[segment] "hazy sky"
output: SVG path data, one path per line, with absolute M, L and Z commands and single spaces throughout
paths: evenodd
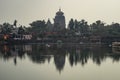
M 56 12 L 58 11 L 59 7 L 61 7 L 64 14 L 66 18 L 66 20 L 67 24 L 71 17 L 72 18 L 79 20 L 84 19 L 90 23 L 95 22 L 97 20 L 101 20 L 109 24 L 113 22 L 120 22 L 120 0 L 0 0 L 0 24 L 2 24 L 4 22 L 14 23 L 12 22 L 16 19 L 17 19 L 19 24 L 26 25 L 26 26 L 33 21 L 37 20 L 41 20 L 45 19 L 47 22 L 47 20 L 49 17 L 52 23 Z

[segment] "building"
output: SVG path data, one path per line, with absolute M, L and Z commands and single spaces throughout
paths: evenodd
M 54 19 L 54 23 L 52 24 L 48 18 L 48 20 L 46 26 L 46 35 L 49 36 L 54 34 L 58 34 L 59 32 L 64 31 L 66 26 L 65 22 L 65 18 L 64 14 L 61 10 L 60 8 L 58 12 L 57 11 Z
M 54 29 L 55 31 L 59 31 L 64 30 L 66 25 L 65 22 L 65 18 L 64 14 L 61 10 L 60 8 L 59 10 L 56 14 L 56 15 L 54 19 Z
M 53 25 L 50 21 L 49 19 L 48 19 L 46 27 L 47 32 L 52 32 L 53 30 Z

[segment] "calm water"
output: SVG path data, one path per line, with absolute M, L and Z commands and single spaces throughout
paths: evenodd
M 0 80 L 120 80 L 120 50 L 118 49 L 107 47 L 106 47 L 99 45 L 89 46 L 73 44 L 65 44 L 61 45 L 53 44 L 30 44 L 28 45 L 8 45 L 0 46 Z

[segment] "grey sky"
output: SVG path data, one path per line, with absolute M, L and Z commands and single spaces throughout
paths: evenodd
M 14 23 L 13 22 L 16 18 L 20 24 L 26 25 L 26 26 L 33 21 L 37 20 L 41 20 L 45 19 L 47 21 L 48 17 L 53 23 L 53 19 L 56 13 L 58 10 L 60 6 L 66 17 L 67 24 L 71 17 L 72 18 L 80 20 L 83 19 L 87 20 L 90 23 L 95 22 L 97 20 L 101 20 L 109 24 L 113 22 L 120 22 L 120 0 L 0 0 L 0 24 L 2 24 L 4 22 Z

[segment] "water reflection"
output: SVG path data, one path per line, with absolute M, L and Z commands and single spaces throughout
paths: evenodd
M 10 61 L 8 60 L 13 59 L 14 63 L 14 65 L 15 65 L 19 64 L 17 62 L 17 58 L 24 59 L 27 57 L 25 56 L 26 54 L 28 58 L 33 62 L 37 64 L 45 64 L 43 63 L 47 62 L 49 63 L 53 57 L 54 62 L 54 66 L 55 64 L 57 70 L 61 71 L 65 68 L 64 67 L 66 61 L 66 57 L 68 59 L 71 67 L 77 65 L 79 63 L 83 66 L 88 63 L 88 60 L 92 60 L 93 62 L 99 66 L 103 63 L 102 62 L 108 58 L 112 59 L 112 60 L 117 62 L 120 61 L 120 52 L 118 52 L 118 48 L 116 53 L 116 49 L 111 48 L 103 46 L 97 46 L 99 45 L 95 46 L 96 45 L 92 46 L 88 45 L 84 46 L 86 45 L 70 44 L 64 44 L 61 46 L 60 46 L 56 44 L 49 44 L 49 46 L 46 46 L 46 44 L 34 44 L 30 45 L 8 45 L 0 46 L 0 59 L 3 59 L 3 61 Z

